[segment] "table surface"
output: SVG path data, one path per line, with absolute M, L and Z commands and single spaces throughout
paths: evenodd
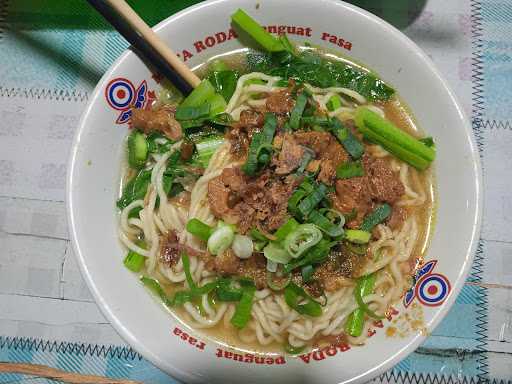
M 96 306 L 79 272 L 68 236 L 65 209 L 65 178 L 69 148 L 80 115 L 96 82 L 109 65 L 127 46 L 126 42 L 107 26 L 81 0 L 0 0 L 0 361 L 31 361 L 79 372 L 131 378 L 153 383 L 174 382 L 126 346 Z M 487 0 L 415 1 L 396 0 L 392 2 L 357 1 L 401 29 L 427 52 L 454 89 L 471 119 L 482 160 L 485 190 L 483 225 L 479 247 L 470 277 L 449 315 L 418 350 L 375 382 L 471 382 L 512 382 L 512 179 L 510 175 L 512 159 L 512 2 Z M 195 1 L 149 1 L 136 3 L 136 9 L 152 24 Z M 0 374 L 0 383 L 47 382 L 18 375 Z

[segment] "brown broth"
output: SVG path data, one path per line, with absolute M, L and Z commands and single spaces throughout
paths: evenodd
M 435 220 L 436 194 L 432 170 L 418 172 L 411 167 L 410 170 L 417 173 L 419 181 L 426 190 L 426 200 L 423 205 L 409 210 L 408 214 L 416 214 L 420 217 L 419 230 L 419 237 L 411 258 L 413 267 L 417 266 L 421 262 L 429 244 L 429 240 Z M 274 343 L 267 346 L 263 346 L 257 343 L 245 343 L 240 340 L 233 326 L 225 327 L 222 319 L 216 326 L 208 329 L 201 329 L 196 332 L 204 335 L 208 338 L 227 347 L 244 352 L 270 354 L 283 354 L 282 345 Z M 395 95 L 388 102 L 377 104 L 384 110 L 386 118 L 393 122 L 396 126 L 416 137 L 421 137 L 423 132 L 418 127 L 411 113 L 399 96 Z M 212 60 L 220 58 L 232 68 L 246 73 L 246 63 L 245 58 L 247 53 L 245 49 L 213 58 L 193 69 L 201 77 L 206 76 L 208 65 Z M 189 329 L 190 315 L 182 308 L 177 308 L 169 312 L 174 316 L 185 326 Z M 369 70 L 359 64 L 325 51 L 319 51 L 331 60 L 339 60 L 363 70 Z M 181 289 L 181 284 L 162 284 L 166 292 L 170 294 L 177 290 Z M 165 282 L 164 277 L 158 281 Z

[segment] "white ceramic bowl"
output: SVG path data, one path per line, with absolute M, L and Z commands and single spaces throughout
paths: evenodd
M 356 7 L 335 0 L 212 0 L 189 8 L 160 23 L 155 29 L 178 52 L 188 51 L 187 65 L 194 66 L 213 56 L 242 47 L 236 39 L 229 39 L 229 15 L 241 6 L 265 25 L 284 25 L 300 27 L 306 36 L 291 35 L 292 39 L 301 42 L 306 40 L 324 47 L 338 50 L 344 55 L 366 64 L 396 88 L 409 105 L 422 128 L 436 139 L 438 155 L 435 164 L 439 201 L 437 223 L 426 259 L 425 272 L 406 299 L 413 302 L 406 309 L 403 302 L 397 304 L 395 318 L 402 318 L 405 312 L 420 311 L 424 318 L 424 329 L 410 332 L 403 337 L 389 337 L 385 329 L 391 325 L 387 320 L 364 347 L 353 347 L 349 350 L 333 349 L 297 358 L 267 359 L 258 365 L 247 356 L 243 362 L 234 360 L 225 347 L 210 341 L 198 331 L 192 330 L 172 317 L 148 293 L 122 264 L 124 252 L 118 240 L 115 201 L 117 197 L 123 139 L 127 133 L 125 109 L 132 102 L 147 103 L 158 86 L 147 67 L 130 50 L 122 55 L 100 81 L 81 120 L 73 146 L 68 176 L 68 204 L 70 232 L 82 272 L 100 308 L 120 334 L 141 354 L 162 369 L 181 380 L 189 382 L 317 382 L 359 382 L 367 380 L 390 368 L 416 348 L 449 310 L 464 282 L 472 261 L 480 226 L 481 180 L 478 156 L 469 124 L 452 92 L 426 55 L 402 33 L 378 18 Z M 333 35 L 340 47 L 329 41 Z

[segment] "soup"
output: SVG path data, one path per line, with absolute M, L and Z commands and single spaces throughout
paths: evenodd
M 132 131 L 126 140 L 128 163 L 117 204 L 120 209 L 120 240 L 129 249 L 124 265 L 142 276 L 141 281 L 162 300 L 163 304 L 188 326 L 202 330 L 217 341 L 239 349 L 261 352 L 287 352 L 292 354 L 319 346 L 346 343 L 364 345 L 369 323 L 382 318 L 411 285 L 411 277 L 427 246 L 434 215 L 434 188 L 430 165 L 436 154 L 433 140 L 422 136 L 410 112 L 394 90 L 363 66 L 312 47 L 294 47 L 286 37 L 267 36 L 282 47 L 269 54 L 251 50 L 239 51 L 205 63 L 196 71 L 205 81 L 182 101 L 175 90 L 164 89 L 158 102 L 148 110 L 132 110 Z

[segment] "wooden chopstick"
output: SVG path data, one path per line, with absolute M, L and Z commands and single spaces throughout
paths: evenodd
M 115 379 L 93 375 L 87 375 L 72 373 L 42 365 L 23 363 L 14 363 L 0 362 L 0 372 L 6 373 L 23 374 L 74 384 L 143 384 L 140 382 L 129 380 Z
M 177 56 L 167 45 L 137 14 L 124 0 L 87 0 L 132 46 L 144 59 L 163 75 L 171 81 L 184 95 L 188 95 L 201 81 Z

